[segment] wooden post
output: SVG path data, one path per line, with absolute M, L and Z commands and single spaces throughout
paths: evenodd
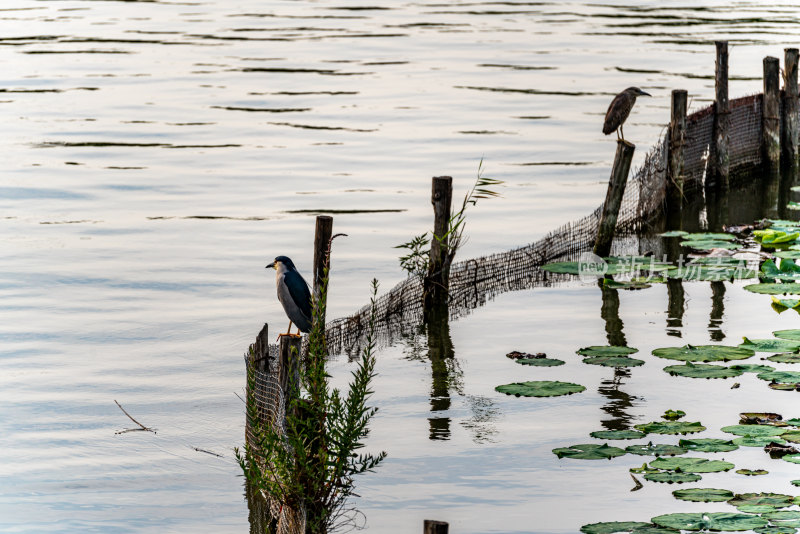
M 449 524 L 446 522 L 426 519 L 424 522 L 424 534 L 448 534 Z
M 432 178 L 432 193 L 431 200 L 434 211 L 434 227 L 431 242 L 428 273 L 424 282 L 425 308 L 429 307 L 433 301 L 446 299 L 449 286 L 449 270 L 450 266 L 447 257 L 449 252 L 446 248 L 435 236 L 443 237 L 448 231 L 452 199 L 452 178 L 448 176 L 442 176 Z
M 332 234 L 333 220 L 332 216 L 319 215 L 316 220 L 314 247 L 313 274 L 314 278 L 313 285 L 313 296 L 315 299 L 319 297 L 324 276 L 324 270 L 329 246 Z M 319 317 L 323 325 L 325 324 L 324 301 L 323 306 Z M 330 264 L 326 265 L 330 270 Z
M 265 323 L 258 335 L 253 346 L 253 356 L 256 371 L 267 373 L 269 372 L 269 357 L 268 324 Z
M 279 342 L 278 381 L 281 388 L 284 394 L 284 410 L 288 407 L 290 396 L 299 394 L 299 369 L 301 342 L 301 336 L 282 335 Z
M 716 176 L 717 186 L 724 190 L 729 189 L 729 145 L 730 115 L 728 85 L 728 41 L 716 41 L 716 50 L 715 89 L 716 89 L 714 125 L 714 175 Z
M 795 168 L 798 164 L 798 147 L 800 136 L 798 125 L 799 120 L 798 115 L 799 110 L 798 85 L 798 48 L 786 48 L 785 54 L 784 101 L 782 117 L 782 152 L 784 165 Z
M 686 122 L 688 95 L 686 90 L 677 89 L 672 91 L 671 110 L 671 117 L 669 129 L 667 197 L 668 203 L 671 208 L 680 208 L 684 199 L 684 155 L 683 150 L 685 142 Z
M 598 227 L 598 232 L 594 247 L 594 254 L 603 257 L 609 256 L 619 210 L 624 192 L 633 155 L 636 146 L 623 140 L 619 140 L 608 188 Z
M 764 88 L 762 106 L 762 142 L 765 167 L 771 172 L 775 172 L 779 169 L 781 148 L 780 147 L 780 111 L 779 88 L 779 59 L 769 56 L 764 58 L 763 63 L 764 78 L 763 83 Z

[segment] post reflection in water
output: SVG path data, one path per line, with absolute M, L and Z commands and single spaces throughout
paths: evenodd
M 711 282 L 712 296 L 712 305 L 708 327 L 710 339 L 718 342 L 724 340 L 726 337 L 721 327 L 723 322 L 724 308 L 724 301 L 725 289 L 724 282 L 720 281 Z
M 683 318 L 685 310 L 685 295 L 682 280 L 678 279 L 667 279 L 668 302 L 666 328 L 667 335 L 678 337 L 682 337 L 681 329 L 683 325 Z
M 607 430 L 625 430 L 630 428 L 634 418 L 628 411 L 642 398 L 626 393 L 620 388 L 623 384 L 623 378 L 630 378 L 631 373 L 629 368 L 614 368 L 613 378 L 602 381 L 598 389 L 599 393 L 608 399 L 607 403 L 601 407 L 602 411 L 611 416 L 611 419 L 601 420 L 602 427 Z M 599 280 L 598 284 L 602 293 L 601 316 L 605 322 L 605 327 L 609 345 L 622 346 L 628 346 L 623 330 L 623 322 L 619 315 L 620 302 L 618 290 L 609 288 L 603 284 L 603 280 Z
M 450 438 L 451 432 L 450 426 L 451 420 L 446 414 L 451 407 L 450 388 L 452 380 L 451 376 L 457 367 L 452 339 L 450 334 L 449 315 L 446 302 L 435 305 L 431 310 L 426 310 L 424 328 L 426 329 L 428 350 L 427 355 L 431 363 L 432 385 L 430 397 L 430 403 L 432 415 L 428 418 L 429 426 L 429 440 L 446 440 Z M 444 417 L 439 412 L 444 412 Z

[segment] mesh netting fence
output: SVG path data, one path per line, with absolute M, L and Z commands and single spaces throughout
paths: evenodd
M 547 262 L 577 260 L 581 253 L 592 250 L 602 210 L 602 205 L 587 216 L 558 228 L 531 244 L 502 253 L 457 262 L 451 266 L 448 310 L 451 320 L 463 316 L 506 292 L 551 285 L 568 279 L 568 275 L 553 274 L 539 269 Z M 667 192 L 668 140 L 663 137 L 647 154 L 642 165 L 629 176 L 619 212 L 612 255 L 641 254 L 643 246 L 652 251 L 653 240 L 640 236 L 663 212 Z M 375 339 L 382 345 L 392 344 L 397 339 L 414 333 L 422 322 L 423 304 L 423 283 L 417 278 L 408 278 L 376 300 Z M 754 95 L 730 101 L 729 163 L 731 175 L 761 164 L 762 95 Z M 713 151 L 714 110 L 712 105 L 688 116 L 684 143 L 684 181 L 686 190 L 703 191 Z M 265 370 L 256 369 L 257 402 L 264 421 L 279 427 L 283 425 L 284 392 L 280 388 L 277 366 L 277 347 L 268 345 L 260 339 L 251 347 L 252 353 L 267 355 L 270 361 Z M 366 306 L 352 315 L 331 321 L 325 329 L 330 354 L 356 355 L 365 342 L 372 306 Z M 267 507 L 281 534 L 303 532 L 303 511 L 289 510 L 280 503 L 267 499 Z

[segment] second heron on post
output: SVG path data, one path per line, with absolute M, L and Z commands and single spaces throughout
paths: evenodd
M 603 134 L 608 135 L 612 132 L 617 131 L 617 138 L 624 141 L 624 135 L 622 127 L 629 115 L 635 103 L 638 96 L 652 96 L 638 87 L 629 87 L 617 95 L 612 101 L 607 111 L 603 128 Z

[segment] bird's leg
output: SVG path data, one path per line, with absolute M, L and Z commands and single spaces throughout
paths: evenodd
M 617 138 L 618 142 L 620 139 L 620 134 L 619 129 L 618 127 L 616 131 Z
M 619 129 L 622 139 L 622 141 L 626 141 L 624 139 L 624 134 L 622 125 L 621 124 Z
M 299 327 L 297 329 L 297 337 L 300 337 L 301 335 L 301 333 Z
M 292 322 L 290 319 L 289 327 L 288 327 L 286 335 L 291 335 L 291 330 Z

